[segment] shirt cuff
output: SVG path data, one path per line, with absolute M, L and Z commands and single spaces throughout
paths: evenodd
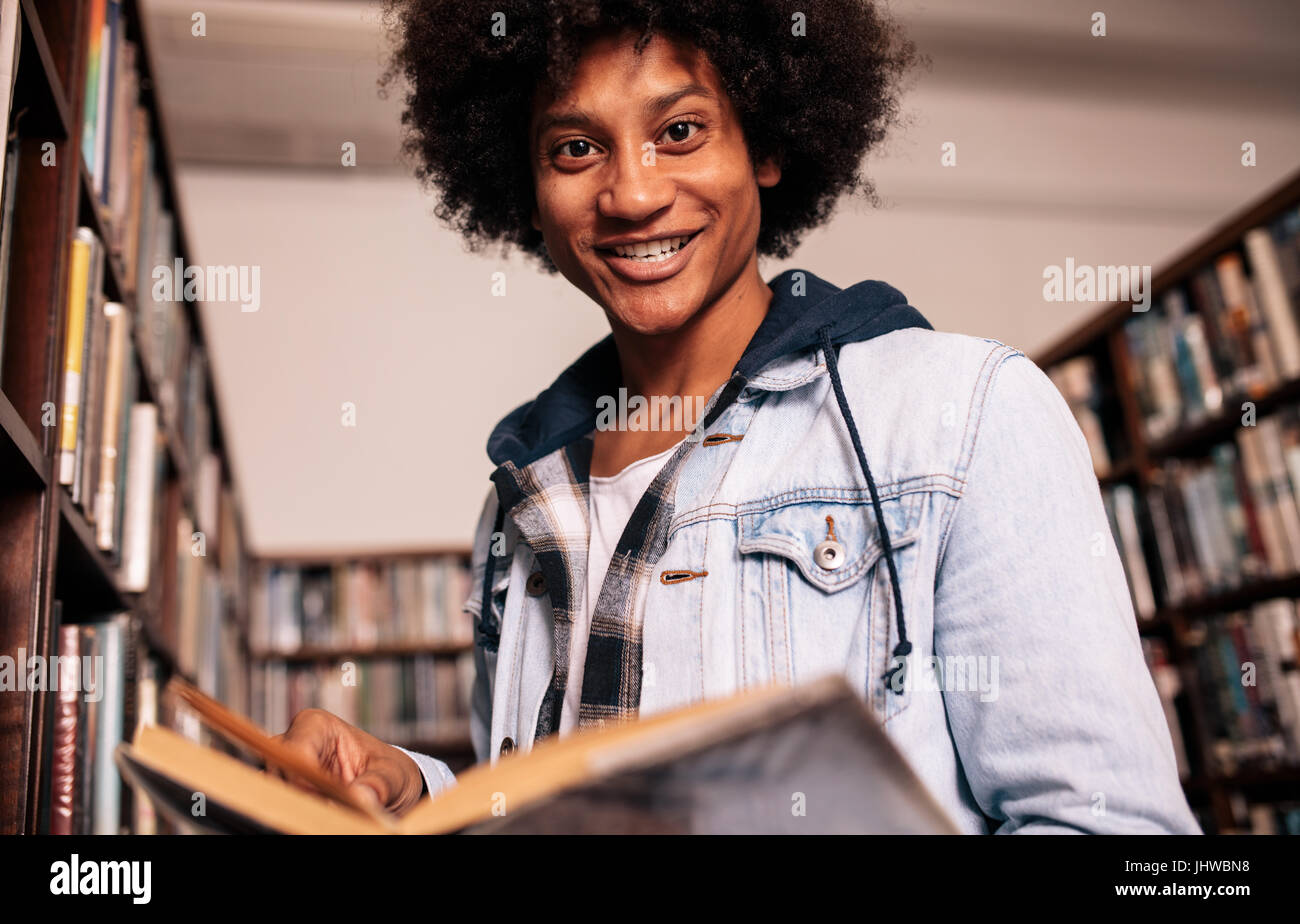
M 445 789 L 454 785 L 456 781 L 454 773 L 450 769 L 447 764 L 430 756 L 415 752 L 393 745 L 398 750 L 410 757 L 417 765 L 424 779 L 427 793 L 431 795 L 436 795 Z

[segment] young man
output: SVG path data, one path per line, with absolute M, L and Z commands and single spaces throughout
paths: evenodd
M 842 290 L 806 271 L 789 270 L 764 284 L 758 254 L 787 255 L 803 231 L 824 221 L 839 194 L 859 186 L 862 157 L 897 111 L 897 81 L 914 54 L 898 31 L 860 0 L 804 3 L 796 16 L 774 3 L 394 4 L 401 35 L 394 67 L 410 80 L 408 149 L 442 197 L 441 215 L 474 242 L 509 241 L 558 271 L 604 310 L 613 333 L 495 427 L 487 451 L 498 468 L 474 539 L 472 611 L 478 632 L 471 729 L 480 761 L 573 729 L 643 715 L 754 686 L 840 672 L 849 679 L 944 808 L 966 832 L 1199 832 L 1179 785 L 1169 732 L 1141 653 L 1135 619 L 1084 439 L 1055 387 L 1023 353 L 995 341 L 936 332 L 890 285 L 866 281 Z M 299 714 L 283 738 L 357 788 L 398 812 L 455 781 L 444 763 L 392 747 L 318 709 Z

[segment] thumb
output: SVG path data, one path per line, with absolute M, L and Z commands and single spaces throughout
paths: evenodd
M 388 779 L 378 772 L 372 769 L 368 769 L 356 777 L 348 786 L 348 791 L 366 804 L 383 811 L 391 800 L 392 787 Z

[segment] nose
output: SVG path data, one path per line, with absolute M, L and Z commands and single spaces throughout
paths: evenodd
M 653 151 L 628 150 L 609 166 L 609 180 L 598 195 L 598 208 L 603 216 L 635 222 L 643 220 L 673 203 L 676 193 L 675 184 L 664 167 L 656 164 Z

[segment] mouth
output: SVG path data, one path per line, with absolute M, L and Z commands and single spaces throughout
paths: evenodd
M 697 231 L 683 237 L 673 237 L 651 242 L 608 248 L 595 248 L 596 252 L 620 275 L 632 281 L 647 282 L 657 282 L 676 274 L 687 264 L 694 249 L 694 245 L 701 232 Z

